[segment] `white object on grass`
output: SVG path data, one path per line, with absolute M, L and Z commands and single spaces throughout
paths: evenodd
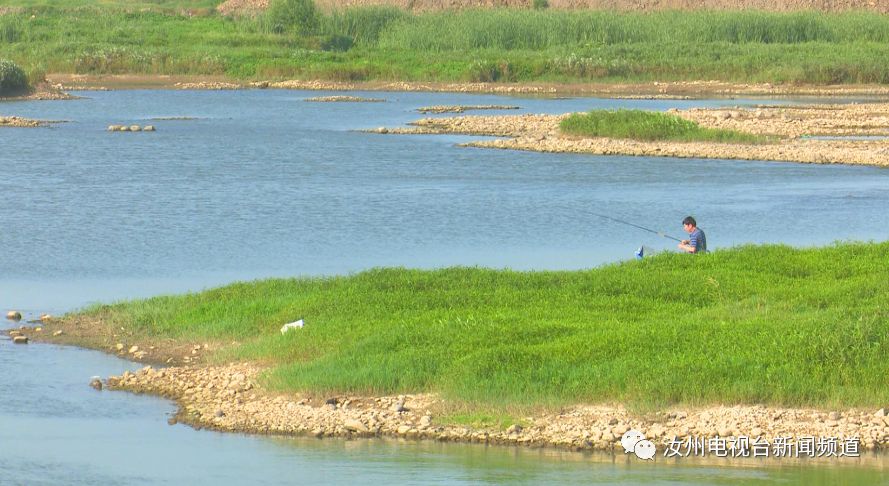
M 289 323 L 285 324 L 281 329 L 281 333 L 284 334 L 291 329 L 302 328 L 304 327 L 304 323 L 303 319 L 299 319 L 299 320 Z

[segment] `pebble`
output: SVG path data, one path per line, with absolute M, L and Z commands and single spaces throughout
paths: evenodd
M 344 421 L 343 425 L 345 429 L 354 432 L 365 433 L 369 431 L 368 427 L 360 421 L 353 419 L 348 419 Z
M 22 316 L 20 312 L 13 310 L 7 312 L 6 317 L 8 320 L 12 320 L 17 321 L 21 320 Z
M 26 344 L 29 342 L 29 338 L 26 336 L 14 336 L 12 340 L 14 344 Z
M 103 389 L 103 385 L 101 380 L 100 377 L 96 376 L 91 379 L 89 385 L 92 387 L 97 390 L 101 390 Z

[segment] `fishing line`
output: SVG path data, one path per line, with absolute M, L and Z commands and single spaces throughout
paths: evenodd
M 605 215 L 586 210 L 579 210 L 582 212 L 618 223 L 630 226 L 652 233 L 656 234 L 662 237 L 670 239 L 679 242 L 684 241 L 680 239 L 656 230 L 639 225 L 623 220 Z

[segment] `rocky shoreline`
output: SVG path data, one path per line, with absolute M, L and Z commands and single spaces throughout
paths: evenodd
M 107 378 L 105 386 L 109 389 L 164 396 L 176 401 L 181 409 L 175 420 L 197 427 L 225 431 L 283 435 L 302 435 L 320 437 L 385 437 L 585 450 L 623 452 L 620 439 L 630 429 L 640 430 L 662 450 L 667 442 L 719 437 L 730 440 L 740 437 L 772 439 L 776 437 L 858 439 L 862 451 L 889 447 L 889 419 L 885 409 L 874 411 L 857 410 L 833 411 L 755 406 L 723 406 L 671 409 L 641 416 L 615 405 L 579 405 L 552 412 L 524 417 L 504 430 L 449 424 L 437 419 L 442 403 L 435 395 L 423 394 L 372 397 L 352 396 L 315 397 L 306 395 L 273 393 L 263 389 L 259 379 L 262 368 L 251 364 L 230 364 L 222 366 L 174 367 L 155 369 L 149 365 L 137 372 Z
M 376 133 L 407 134 L 462 134 L 507 137 L 503 139 L 468 142 L 466 146 L 560 153 L 583 153 L 603 155 L 624 155 L 781 161 L 807 163 L 832 163 L 889 167 L 889 103 L 870 103 L 865 104 L 849 104 L 794 106 L 764 106 L 752 108 L 671 110 L 675 114 L 708 128 L 729 129 L 776 138 L 774 142 L 757 144 L 654 141 L 575 137 L 560 133 L 559 122 L 570 114 L 557 115 L 471 116 L 443 118 L 425 118 L 412 123 L 413 127 L 377 128 L 366 131 Z M 871 139 L 857 139 L 844 137 L 875 137 Z M 828 137 L 823 139 L 805 137 Z
M 0 126 L 5 127 L 15 127 L 32 128 L 46 126 L 49 122 L 14 116 L 0 116 Z
M 697 440 L 774 440 L 781 437 L 834 439 L 839 443 L 853 439 L 862 452 L 889 449 L 889 414 L 884 407 L 878 410 L 793 408 L 758 405 L 675 406 L 652 412 L 635 412 L 616 404 L 582 404 L 531 412 L 502 427 L 465 425 L 448 420 L 448 411 L 455 407 L 433 394 L 412 394 L 384 396 L 326 395 L 276 392 L 263 386 L 262 373 L 267 369 L 256 363 L 211 364 L 208 358 L 225 345 L 218 343 L 195 343 L 153 339 L 116 331 L 95 320 L 44 317 L 34 322 L 38 327 L 21 326 L 8 334 L 37 341 L 80 346 L 105 351 L 131 360 L 159 364 L 105 379 L 94 378 L 91 384 L 94 388 L 152 394 L 176 401 L 180 411 L 169 422 L 222 431 L 277 435 L 351 438 L 378 437 L 550 448 L 565 450 L 622 453 L 621 438 L 630 428 L 641 432 L 656 445 L 661 455 L 668 443 L 691 443 Z M 90 381 L 84 376 L 84 387 Z
M 427 106 L 416 109 L 417 112 L 425 114 L 460 113 L 467 111 L 476 110 L 517 110 L 521 107 L 510 105 L 435 105 L 433 106 Z
M 310 102 L 385 102 L 385 99 L 377 98 L 370 98 L 351 96 L 326 96 L 322 97 L 317 97 L 307 98 L 303 101 Z
M 482 83 L 464 82 L 460 83 L 385 81 L 346 82 L 317 80 L 284 80 L 240 81 L 217 76 L 121 75 L 86 75 L 57 73 L 49 76 L 54 87 L 66 90 L 102 89 L 199 89 L 212 90 L 235 89 L 264 89 L 268 88 L 302 90 L 347 91 L 400 91 L 423 92 L 488 93 L 540 96 L 570 95 L 641 99 L 684 99 L 710 97 L 759 96 L 872 97 L 889 98 L 889 85 L 817 85 L 732 83 L 720 81 L 689 81 L 633 83 Z

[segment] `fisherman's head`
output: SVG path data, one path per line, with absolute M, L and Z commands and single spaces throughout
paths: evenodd
M 687 216 L 682 221 L 685 231 L 689 233 L 693 232 L 696 227 L 696 223 L 695 219 L 691 216 Z

